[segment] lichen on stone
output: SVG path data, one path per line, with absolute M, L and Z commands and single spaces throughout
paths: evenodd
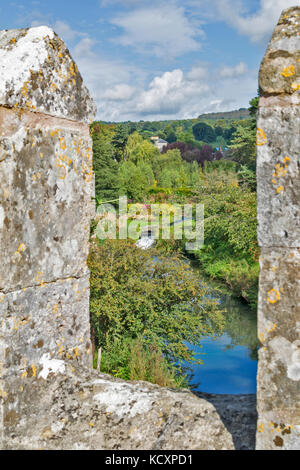
M 55 33 L 50 28 L 42 26 L 25 30 L 0 31 L 0 105 L 8 106 L 17 110 L 22 109 L 35 112 L 43 112 L 51 115 L 88 123 L 94 118 L 96 109 L 87 89 L 84 84 L 78 69 L 65 45 Z

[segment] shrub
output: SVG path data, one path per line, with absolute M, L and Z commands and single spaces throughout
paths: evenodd
M 123 339 L 115 339 L 111 342 L 108 342 L 107 346 L 101 357 L 101 371 L 126 380 L 141 380 L 146 381 L 167 387 L 187 387 L 188 383 L 185 375 L 180 374 L 167 362 L 162 353 L 160 348 L 155 344 L 146 345 L 141 337 L 134 338 L 126 337 Z
M 96 240 L 91 243 L 89 266 L 91 273 L 91 316 L 97 348 L 101 347 L 104 352 L 117 350 L 113 344 L 122 343 L 125 338 L 134 339 L 141 338 L 144 347 L 156 346 L 170 365 L 182 361 L 196 361 L 194 354 L 184 342 L 199 344 L 202 335 L 213 335 L 216 330 L 221 331 L 223 323 L 223 317 L 216 300 L 211 299 L 209 287 L 199 279 L 199 275 L 178 255 L 174 254 L 167 258 L 162 256 L 155 250 L 141 250 L 129 241 L 117 240 L 106 240 L 103 244 Z

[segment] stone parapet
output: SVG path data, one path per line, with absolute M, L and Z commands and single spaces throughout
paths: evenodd
M 256 448 L 268 450 L 275 449 L 300 449 L 300 256 L 300 78 L 300 6 L 283 11 L 261 65 L 259 77 L 260 95 L 258 114 L 257 147 L 258 219 L 258 240 L 261 248 L 258 317 L 258 335 L 260 343 L 258 370 L 257 408 L 258 412 L 257 441 Z
M 72 361 L 91 368 L 91 351 L 89 313 L 89 272 L 87 266 L 87 259 L 89 248 L 90 220 L 93 212 L 94 182 L 92 163 L 92 142 L 89 131 L 89 124 L 95 114 L 95 106 L 83 82 L 77 67 L 64 44 L 50 28 L 40 27 L 26 30 L 0 31 L 0 447 L 6 442 L 9 433 L 20 420 L 26 428 L 29 422 L 30 401 L 38 405 L 37 397 L 30 395 L 33 381 L 43 380 L 45 367 L 52 373 L 51 364 Z

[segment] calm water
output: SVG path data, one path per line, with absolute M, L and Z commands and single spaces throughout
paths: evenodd
M 223 335 L 215 339 L 209 338 L 203 338 L 200 346 L 189 345 L 191 349 L 199 354 L 198 358 L 204 361 L 203 365 L 192 365 L 193 378 L 191 380 L 191 384 L 199 384 L 195 389 L 202 392 L 221 394 L 243 394 L 256 393 L 257 351 L 257 345 L 256 314 L 245 305 L 229 296 L 224 296 L 222 299 L 222 306 L 225 311 L 226 324 Z
M 220 302 L 225 318 L 225 326 L 222 336 L 211 338 L 204 337 L 201 341 L 199 346 L 192 345 L 187 343 L 190 349 L 197 353 L 197 358 L 202 360 L 204 364 L 186 364 L 193 375 L 190 382 L 194 389 L 201 392 L 220 394 L 251 394 L 256 393 L 257 353 L 258 348 L 257 329 L 257 318 L 256 313 L 245 304 L 229 295 L 222 295 L 214 294 L 214 286 L 210 283 L 212 290 L 212 294 L 220 298 Z M 195 270 L 199 271 L 199 264 L 187 259 L 186 260 Z

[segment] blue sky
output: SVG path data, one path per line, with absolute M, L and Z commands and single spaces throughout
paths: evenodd
M 259 65 L 273 30 L 283 9 L 298 4 L 298 0 L 99 0 L 7 1 L 0 0 L 0 30 L 45 25 L 51 26 L 67 44 L 98 107 L 98 118 L 111 121 L 193 118 L 205 112 L 224 111 L 246 107 L 250 99 L 256 94 Z

